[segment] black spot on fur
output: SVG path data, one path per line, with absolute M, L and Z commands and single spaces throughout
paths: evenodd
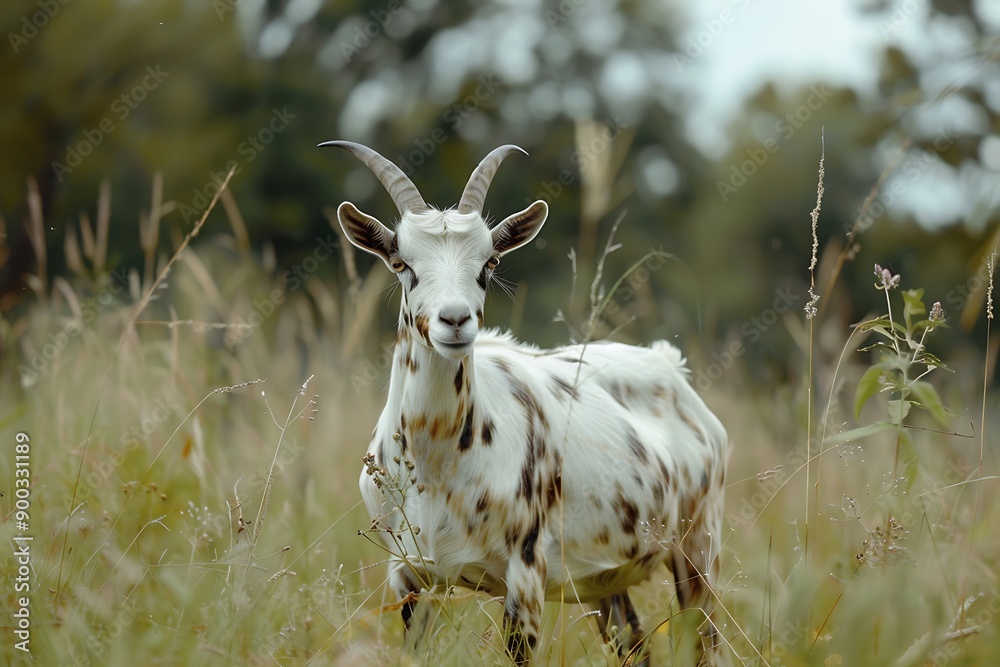
M 484 446 L 489 446 L 492 444 L 493 436 L 493 423 L 488 417 L 483 422 L 481 434 L 482 442 Z
M 539 531 L 539 517 L 536 516 L 532 527 L 525 538 L 522 545 L 521 558 L 525 565 L 531 567 L 535 562 L 535 549 Z
M 404 602 L 402 606 L 401 613 L 405 629 L 409 630 L 411 626 L 411 621 L 415 608 L 415 602 L 407 600 L 409 601 Z
M 472 443 L 473 439 L 472 434 L 473 430 L 474 412 L 474 406 L 470 405 L 469 409 L 467 413 L 461 434 L 459 440 L 459 450 L 464 451 L 468 450 Z
M 457 394 L 461 394 L 463 389 L 464 381 L 465 364 L 464 360 L 460 363 L 455 379 L 455 389 Z

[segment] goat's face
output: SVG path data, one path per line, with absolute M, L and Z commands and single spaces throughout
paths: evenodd
M 503 147 L 492 152 L 474 173 L 457 209 L 441 211 L 428 207 L 403 173 L 368 148 L 363 153 L 356 144 L 336 142 L 365 160 L 393 195 L 402 215 L 396 230 L 392 231 L 375 218 L 359 211 L 351 202 L 344 202 L 338 209 L 338 219 L 351 243 L 363 250 L 376 255 L 396 274 L 402 286 L 402 322 L 413 338 L 447 358 L 458 359 L 468 356 L 482 323 L 486 287 L 502 256 L 531 241 L 542 227 L 547 215 L 546 202 L 538 201 L 490 229 L 482 217 L 481 208 L 488 183 L 500 161 L 514 147 Z

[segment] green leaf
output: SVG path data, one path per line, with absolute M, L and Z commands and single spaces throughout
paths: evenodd
M 932 354 L 925 352 L 921 352 L 918 358 L 918 362 L 934 368 L 940 368 L 948 370 L 941 360 Z
M 903 465 L 903 476 L 906 481 L 905 490 L 909 491 L 916 480 L 919 473 L 919 459 L 911 437 L 906 430 L 900 429 L 897 441 L 897 454 L 899 459 Z
M 894 322 L 887 316 L 882 316 L 875 319 L 862 322 L 856 325 L 856 328 L 862 332 L 874 331 L 892 340 L 895 338 L 894 331 L 898 329 L 899 332 L 905 334 L 905 328 L 898 323 Z
M 873 349 L 882 349 L 890 352 L 895 355 L 896 351 L 893 346 L 883 341 L 877 341 L 872 344 L 858 349 L 858 352 L 864 352 L 869 351 Z
M 944 406 L 935 388 L 930 383 L 923 381 L 917 381 L 910 384 L 909 387 L 918 404 L 919 405 L 930 412 L 934 419 L 943 425 L 947 425 L 950 417 L 949 412 Z
M 867 369 L 860 379 L 856 389 L 854 403 L 854 415 L 857 420 L 863 407 L 870 398 L 881 389 L 884 384 L 880 381 L 884 374 L 886 369 L 882 364 L 876 364 Z
M 872 436 L 883 432 L 897 429 L 897 426 L 891 423 L 883 421 L 879 421 L 868 425 L 842 432 L 826 438 L 826 442 L 830 444 L 837 444 L 847 442 Z
M 945 321 L 933 321 L 928 319 L 924 319 L 914 323 L 914 331 L 922 331 L 932 326 L 934 329 L 945 328 L 949 327 Z
M 911 316 L 926 314 L 926 308 L 922 300 L 924 292 L 923 288 L 907 290 L 900 292 L 904 301 L 904 316 L 909 321 Z
M 910 411 L 911 403 L 905 399 L 893 399 L 888 402 L 888 408 L 889 418 L 891 422 L 897 425 L 901 425 Z

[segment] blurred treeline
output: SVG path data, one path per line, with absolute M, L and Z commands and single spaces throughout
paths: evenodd
M 80 238 L 79 216 L 94 220 L 102 181 L 111 184 L 109 268 L 141 267 L 143 255 L 136 223 L 152 206 L 154 174 L 162 173 L 161 253 L 193 227 L 228 168 L 239 167 L 230 186 L 254 251 L 278 276 L 329 237 L 329 210 L 346 198 L 388 223 L 395 215 L 392 203 L 360 164 L 342 152 L 314 148 L 322 140 L 345 138 L 366 143 L 404 167 L 431 204 L 453 205 L 476 161 L 497 145 L 516 142 L 531 156 L 511 156 L 496 178 L 486 207 L 501 218 L 542 195 L 553 201 L 542 241 L 505 261 L 508 277 L 526 289 L 528 313 L 498 293 L 490 300 L 490 323 L 512 323 L 523 336 L 548 345 L 571 335 L 551 318 L 560 309 L 576 327 L 587 313 L 591 278 L 614 219 L 626 212 L 616 239 L 624 245 L 607 259 L 606 286 L 651 248 L 675 254 L 686 266 L 669 262 L 620 292 L 603 334 L 622 324 L 621 338 L 674 337 L 703 342 L 705 358 L 768 308 L 782 288 L 794 296 L 791 312 L 801 314 L 808 278 L 810 229 L 821 147 L 825 146 L 825 191 L 820 226 L 822 312 L 846 324 L 883 305 L 871 285 L 875 260 L 903 274 L 904 287 L 927 287 L 926 301 L 942 300 L 952 323 L 983 327 L 982 295 L 947 299 L 971 284 L 997 229 L 996 160 L 987 149 L 1000 133 L 1000 48 L 970 2 L 938 1 L 916 13 L 899 16 L 895 3 L 859 3 L 862 19 L 892 28 L 894 20 L 920 23 L 930 46 L 919 60 L 888 43 L 869 63 L 878 74 L 878 90 L 864 95 L 820 81 L 795 88 L 765 81 L 728 130 L 733 146 L 723 155 L 706 155 L 690 141 L 690 78 L 698 73 L 697 53 L 679 40 L 685 14 L 680 4 L 600 0 L 498 2 L 310 0 L 41 0 L 3 3 L 0 16 L 7 42 L 0 50 L 0 212 L 5 224 L 0 271 L 0 305 L 14 314 L 32 293 L 23 276 L 36 266 L 27 229 L 29 180 L 36 182 L 44 218 L 49 275 L 65 273 L 63 246 L 68 232 Z M 885 195 L 898 182 L 898 202 L 927 187 L 927 174 L 941 174 L 942 200 L 958 202 L 932 232 Z M 832 295 L 824 292 L 850 228 L 861 215 L 865 220 Z M 970 46 L 960 58 L 935 58 L 934 40 L 958 33 Z M 789 339 L 783 333 L 750 350 L 752 355 L 784 357 Z M 339 255 L 316 274 L 336 285 L 346 281 Z M 230 228 L 219 206 L 197 242 Z M 570 250 L 574 250 L 579 284 L 572 290 Z M 879 193 L 866 213 L 861 205 L 879 183 Z M 383 325 L 395 317 L 387 306 Z

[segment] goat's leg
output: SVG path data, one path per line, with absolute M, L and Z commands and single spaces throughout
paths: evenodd
M 598 626 L 606 643 L 616 647 L 619 657 L 624 657 L 634 652 L 635 656 L 629 664 L 635 667 L 649 667 L 648 656 L 641 646 L 644 642 L 643 634 L 639 620 L 627 592 L 624 591 L 599 600 L 600 615 L 597 620 Z
M 719 667 L 729 663 L 715 621 L 716 596 L 718 592 L 712 589 L 719 571 L 718 556 L 719 542 L 722 523 L 722 511 L 721 494 L 706 497 L 718 498 L 717 502 L 707 504 L 691 521 L 691 528 L 673 550 L 672 570 L 679 603 L 682 610 L 699 609 L 705 614 L 699 629 L 702 653 L 697 667 Z
M 413 616 L 415 611 L 419 587 L 414 583 L 408 570 L 408 565 L 401 560 L 395 559 L 389 565 L 389 587 L 402 603 L 401 610 L 405 636 L 409 637 Z
M 540 548 L 535 548 L 533 544 L 527 544 L 521 553 L 514 554 L 507 566 L 506 577 L 508 590 L 504 611 L 504 631 L 508 653 L 517 666 L 529 665 L 540 635 L 542 612 L 544 601 L 546 570 L 544 555 Z

